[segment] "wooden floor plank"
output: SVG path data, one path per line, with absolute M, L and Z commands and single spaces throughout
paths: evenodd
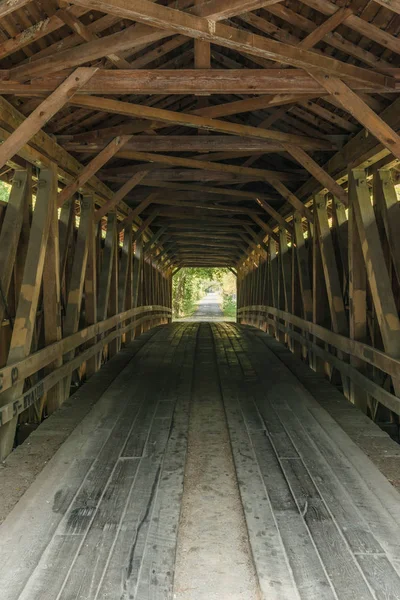
M 216 419 L 225 421 L 234 484 L 243 509 L 248 539 L 260 589 L 242 597 L 248 600 L 400 600 L 400 496 L 344 429 L 360 428 L 367 439 L 382 440 L 378 429 L 361 414 L 337 401 L 334 388 L 324 383 L 321 403 L 313 395 L 318 393 L 318 376 L 293 363 L 283 346 L 258 329 L 229 323 L 182 323 L 165 326 L 145 335 L 145 341 L 128 365 L 122 360 L 121 371 L 61 447 L 0 527 L 0 599 L 5 600 L 171 600 L 174 596 L 200 600 L 200 592 L 175 589 L 176 550 L 181 535 L 185 534 L 181 513 L 186 481 L 188 437 L 198 410 L 209 416 L 196 435 L 199 455 L 208 449 L 211 463 L 221 445 Z M 211 564 L 202 589 L 211 599 L 220 564 Z M 207 522 L 198 505 L 194 514 L 200 529 L 215 527 L 214 521 Z M 56 422 L 63 427 L 61 410 Z M 347 417 L 349 421 L 342 428 L 339 422 Z M 226 513 L 227 524 L 233 515 Z M 202 496 L 212 493 L 203 489 Z
M 232 448 L 242 501 L 245 514 L 251 547 L 263 598 L 270 598 L 274 600 L 285 600 L 300 598 L 294 582 L 293 575 L 282 540 L 263 481 L 238 398 L 238 385 L 242 373 L 236 356 L 221 327 L 213 324 L 213 330 L 225 409 L 227 417 Z
M 380 572 L 385 572 L 389 588 L 398 586 L 400 581 L 383 549 L 388 544 L 380 546 L 378 539 L 391 543 L 389 532 L 391 521 L 389 515 L 385 523 L 383 535 L 382 531 L 373 526 L 373 522 L 364 520 L 357 508 L 363 495 L 360 489 L 355 505 L 345 492 L 349 476 L 354 475 L 351 470 L 345 468 L 339 449 L 330 444 L 323 453 L 324 459 L 320 454 L 322 446 L 326 445 L 329 441 L 321 442 L 325 435 L 301 401 L 302 394 L 297 381 L 276 358 L 266 355 L 258 370 L 261 379 L 269 383 L 268 391 L 265 395 L 272 402 L 266 410 L 269 414 L 275 410 L 310 473 L 314 479 L 338 525 L 342 535 L 346 540 L 353 552 L 358 564 L 358 569 L 362 571 L 369 585 L 369 590 L 359 582 L 354 586 L 354 566 L 350 573 L 348 568 L 351 563 L 347 560 L 342 566 L 337 566 L 337 584 L 341 587 L 337 590 L 339 597 L 362 598 L 370 598 L 375 582 L 372 569 L 366 568 L 368 561 L 360 560 L 363 555 L 369 556 L 373 566 L 374 557 L 379 558 Z M 324 561 L 328 566 L 335 553 L 328 552 L 330 539 L 332 545 L 332 531 L 337 538 L 337 532 L 331 529 L 330 534 L 321 527 L 321 522 L 327 523 L 326 519 L 318 518 L 317 522 L 311 521 L 308 526 L 313 528 L 313 538 L 318 541 L 325 557 Z M 301 474 L 294 478 L 287 473 L 294 494 L 293 485 L 297 482 L 297 493 L 307 497 L 306 493 L 298 490 L 308 482 L 316 490 L 303 466 Z M 331 466 L 343 463 L 342 474 L 345 480 L 337 481 Z M 281 395 L 276 393 L 271 395 L 272 380 L 276 381 L 277 385 L 282 391 Z M 293 461 L 283 461 L 283 466 L 295 465 L 297 471 L 302 468 L 301 463 Z M 302 428 L 311 422 L 313 434 L 310 439 Z M 272 377 L 270 371 L 265 371 L 266 359 L 275 370 L 277 377 Z M 336 554 L 339 559 L 347 554 L 343 550 L 339 553 L 336 544 Z M 299 413 L 299 421 L 295 416 L 290 408 Z M 370 506 L 370 502 L 364 498 L 364 505 Z M 395 556 L 399 550 L 392 547 Z M 372 529 L 380 535 L 374 537 Z M 280 385 L 279 381 L 285 381 L 284 386 Z M 317 501 L 321 511 L 321 500 Z M 294 388 L 290 394 L 290 384 Z M 393 540 L 394 545 L 397 546 L 397 540 Z M 315 531 L 315 522 L 319 526 Z M 345 587 L 342 582 L 348 582 Z

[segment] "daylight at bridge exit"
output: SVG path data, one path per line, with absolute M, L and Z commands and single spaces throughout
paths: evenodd
M 400 600 L 400 0 L 0 0 L 0 600 Z

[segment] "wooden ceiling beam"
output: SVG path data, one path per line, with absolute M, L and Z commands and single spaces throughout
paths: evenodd
M 237 165 L 232 165 L 224 163 L 215 163 L 208 161 L 199 161 L 195 159 L 172 156 L 152 153 L 148 153 L 128 151 L 120 151 L 117 156 L 130 160 L 145 161 L 173 166 L 180 166 L 203 170 L 227 172 L 252 177 L 255 181 L 259 176 L 260 180 L 264 180 L 270 182 L 272 178 L 278 178 L 284 181 L 293 180 L 293 177 L 290 173 L 289 176 L 284 172 L 244 167 Z
M 239 136 L 261 139 L 278 142 L 285 142 L 300 145 L 305 143 L 314 145 L 314 149 L 325 148 L 332 148 L 332 144 L 319 139 L 283 133 L 276 130 L 260 129 L 256 127 L 238 124 L 226 121 L 163 109 L 109 99 L 91 96 L 81 96 L 76 99 L 72 98 L 70 104 L 82 107 L 135 118 L 181 126 L 198 129 L 202 129 Z
M 400 53 L 398 38 L 378 27 L 369 21 L 352 14 L 345 19 L 344 24 L 351 29 L 390 50 L 398 54 Z M 328 0 L 302 0 L 304 4 L 326 15 L 332 15 L 337 11 L 338 5 Z M 385 7 L 388 8 L 389 2 L 385 2 Z M 393 6 L 392 0 L 389 1 Z
M 311 95 L 322 96 L 328 95 L 322 86 L 301 69 L 294 68 L 288 69 L 182 69 L 176 70 L 166 69 L 110 70 L 99 68 L 94 76 L 82 89 L 82 94 L 101 95 L 154 94 L 166 95 L 243 94 L 275 96 L 277 94 Z M 31 83 L 23 83 L 27 78 L 17 76 L 16 68 L 9 71 L 0 71 L 0 93 L 24 96 L 45 95 L 55 90 L 65 78 L 65 74 L 43 70 L 42 74 L 35 75 L 34 64 L 39 61 L 28 63 L 31 68 Z M 372 80 L 364 82 L 352 81 L 348 83 L 355 91 L 369 93 L 384 92 L 382 85 L 378 85 Z M 400 73 L 398 68 L 388 68 L 383 70 L 397 83 L 397 91 L 399 88 Z M 395 86 L 384 90 L 388 93 L 396 91 Z M 50 57 L 45 57 L 48 62 Z M 61 64 L 60 71 L 64 68 Z
M 285 220 L 280 214 L 263 199 L 259 195 L 256 200 L 259 205 L 282 227 L 286 228 L 292 234 L 292 225 Z
M 64 26 L 64 22 L 59 14 L 57 10 L 53 15 L 36 23 L 13 37 L 0 42 L 0 59 L 2 59 L 32 43 L 36 42 L 47 35 L 51 34 Z M 68 6 L 64 11 L 78 18 L 88 12 L 88 9 L 76 6 Z M 110 20 L 109 16 L 106 20 Z
M 57 11 L 58 17 L 73 31 L 78 34 L 80 38 L 87 42 L 98 39 L 98 36 L 94 33 L 92 33 L 90 29 L 82 23 L 78 17 L 74 15 L 71 11 L 61 9 Z M 119 69 L 130 69 L 130 63 L 116 53 L 106 54 L 106 58 L 115 66 Z
M 386 8 L 396 13 L 396 14 L 400 14 L 400 0 L 373 0 L 376 2 L 385 8 Z
M 251 202 L 261 197 L 265 201 L 271 201 L 276 202 L 277 198 L 268 195 L 263 193 L 253 192 L 227 188 L 202 185 L 178 184 L 165 181 L 161 182 L 156 182 L 143 180 L 141 184 L 145 186 L 154 187 L 162 187 L 165 189 L 171 189 L 176 190 L 179 192 L 197 192 L 202 195 L 207 194 L 217 195 L 220 201 L 224 197 L 229 198 L 231 202 L 234 198 L 238 201 L 242 201 L 247 200 Z
M 358 67 L 306 50 L 300 49 L 284 43 L 269 39 L 203 18 L 144 0 L 135 0 L 134 4 L 127 5 L 124 0 L 98 0 L 97 5 L 98 9 L 117 16 L 148 24 L 160 29 L 165 29 L 194 38 L 198 38 L 242 52 L 308 70 L 317 69 L 333 75 L 361 81 L 373 81 L 383 87 L 394 87 L 394 82 L 384 75 Z M 91 0 L 74 0 L 73 3 L 86 7 L 91 4 Z
M 391 152 L 384 147 L 378 140 L 365 129 L 364 129 L 356 135 L 339 151 L 323 165 L 324 171 L 328 172 L 339 184 L 348 180 L 348 164 L 358 168 L 367 168 L 378 161 L 391 156 Z M 378 115 L 394 131 L 400 130 L 400 97 Z M 313 178 L 303 184 L 297 191 L 297 195 L 305 201 L 311 199 L 321 188 L 319 183 Z
M 53 115 L 57 113 L 67 102 L 80 87 L 93 76 L 95 69 L 89 68 L 79 68 L 72 74 L 47 98 L 17 127 L 5 142 L 0 147 L 0 168 L 35 136 Z
M 305 38 L 299 43 L 299 47 L 307 49 L 310 49 L 323 40 L 326 35 L 334 30 L 348 18 L 353 12 L 351 8 L 341 7 Z
M 142 181 L 140 185 L 153 186 L 157 187 L 163 183 L 172 189 L 189 189 L 189 186 L 194 192 L 198 188 L 205 188 L 201 185 L 195 187 L 190 183 L 174 183 L 177 182 L 190 182 L 197 181 L 199 184 L 213 182 L 225 183 L 233 184 L 259 180 L 259 176 L 245 176 L 206 170 L 170 168 L 161 169 L 158 164 L 150 165 L 140 165 L 140 169 L 132 168 L 119 175 L 114 175 L 111 169 L 101 172 L 99 176 L 106 181 L 126 181 L 130 176 L 139 171 L 146 170 L 146 166 L 150 166 L 159 167 L 150 171 L 152 174 Z M 300 178 L 294 174 L 288 173 L 288 180 L 291 176 L 294 180 Z
M 199 0 L 197 5 L 196 5 L 189 10 L 194 14 L 201 17 L 209 17 L 211 14 L 214 21 L 225 20 L 244 13 L 266 7 L 274 4 L 283 0 Z
M 326 90 L 335 97 L 335 100 L 341 104 L 342 108 L 348 112 L 385 146 L 396 158 L 400 159 L 400 136 L 382 119 L 354 92 L 342 81 L 337 78 L 319 74 L 311 73 L 314 78 L 325 87 Z
M 0 8 L 0 18 L 2 18 L 10 14 L 15 11 L 25 7 L 26 5 L 30 3 L 31 0 L 13 0 L 12 2 L 6 1 L 1 3 Z
M 12 77 L 19 81 L 25 81 L 67 69 L 102 58 L 111 53 L 117 53 L 127 50 L 132 50 L 139 47 L 144 44 L 149 44 L 169 36 L 167 32 L 161 32 L 145 25 L 137 27 L 133 25 L 126 29 L 79 45 L 38 59 L 29 63 L 20 65 L 11 69 L 10 73 Z M 93 5 L 87 8 L 93 9 Z
M 258 212 L 247 208 L 246 207 L 209 204 L 202 202 L 188 201 L 184 201 L 172 199 L 168 199 L 159 195 L 153 202 L 156 204 L 159 204 L 169 206 L 174 206 L 186 208 L 190 208 L 206 210 L 212 211 L 214 213 L 222 213 L 245 214 L 252 216 Z
M 298 162 L 328 191 L 336 197 L 347 207 L 348 205 L 348 196 L 344 189 L 311 157 L 301 149 L 287 145 L 285 147 L 287 152 Z
M 220 225 L 229 225 L 233 226 L 247 224 L 251 221 L 247 219 L 215 217 L 207 216 L 201 211 L 184 209 L 180 208 L 176 211 L 171 207 L 167 208 L 161 208 L 159 211 L 159 217 L 168 217 L 182 221 L 194 220 L 195 222 Z
M 72 196 L 90 180 L 99 170 L 105 164 L 128 142 L 131 137 L 132 136 L 128 135 L 115 138 L 98 154 L 87 164 L 79 174 L 79 176 L 61 191 L 58 196 L 57 204 L 59 208 Z
M 178 152 L 228 152 L 232 151 L 237 152 L 277 152 L 282 151 L 282 145 L 280 144 L 253 138 L 223 135 L 204 136 L 190 135 L 137 135 L 128 142 L 125 146 L 125 150 L 129 150 L 149 152 L 167 152 L 171 151 Z M 61 141 L 64 148 L 69 152 L 86 153 L 93 153 L 102 150 L 104 146 L 104 141 L 100 140 L 97 142 L 91 142 L 86 144 L 66 141 Z
M 92 40 L 75 48 L 76 36 L 71 36 L 63 46 L 63 50 L 59 51 L 58 42 L 54 47 L 46 48 L 39 54 L 39 58 L 34 60 L 35 65 L 32 69 L 32 63 L 18 67 L 18 77 L 22 80 L 28 80 L 32 77 L 55 72 L 101 58 L 107 55 L 127 51 L 131 53 L 133 49 L 142 50 L 148 45 L 170 36 L 174 32 L 160 31 L 146 25 L 130 26 L 126 29 L 99 39 Z M 41 27 L 35 26 L 17 36 L 12 50 L 8 49 L 8 54 L 17 50 L 58 28 L 58 21 L 50 24 L 44 20 Z M 221 13 L 213 14 L 213 7 L 211 2 L 202 2 L 202 16 L 219 20 Z M 17 9 L 20 2 L 24 6 L 27 0 L 13 0 L 12 4 L 8 3 L 4 6 L 5 14 Z M 243 4 L 238 0 L 231 0 L 231 14 L 240 14 Z M 76 17 L 94 8 L 92 4 L 83 10 L 78 7 L 71 7 Z M 183 9 L 187 8 L 192 2 L 173 0 L 173 6 Z M 96 33 L 96 22 L 88 27 L 90 33 Z M 257 3 L 264 6 L 274 4 L 272 0 Z M 108 14 L 103 20 L 107 22 L 111 20 Z
M 158 193 L 153 193 L 148 195 L 146 199 L 142 201 L 139 205 L 129 210 L 128 215 L 119 223 L 118 227 L 118 231 L 122 231 L 126 226 L 133 222 L 135 218 L 141 214 L 148 206 L 154 202 L 158 195 Z
M 126 196 L 130 191 L 136 187 L 147 174 L 147 171 L 141 171 L 136 173 L 123 185 L 120 188 L 109 201 L 108 201 L 101 207 L 96 211 L 94 216 L 96 221 L 98 221 L 110 211 L 114 209 Z

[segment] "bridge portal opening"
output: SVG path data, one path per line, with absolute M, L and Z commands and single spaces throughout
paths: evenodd
M 176 270 L 172 280 L 172 312 L 173 320 L 212 321 L 236 321 L 237 297 L 237 278 L 233 269 L 216 267 L 189 267 Z

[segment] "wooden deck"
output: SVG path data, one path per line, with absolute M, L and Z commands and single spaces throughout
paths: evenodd
M 254 598 L 273 600 L 400 600 L 400 497 L 392 485 L 278 355 L 278 343 L 259 330 L 230 323 L 177 323 L 161 328 L 149 338 L 64 443 L 0 527 L 0 600 L 136 600 L 181 598 L 198 600 L 209 585 L 209 598 Z M 242 502 L 236 518 L 245 522 L 245 537 L 237 551 L 249 556 L 251 564 L 214 564 L 215 571 L 201 585 L 177 589 L 181 582 L 189 581 L 187 566 L 196 563 L 200 572 L 193 572 L 192 582 L 200 579 L 201 570 L 210 567 L 201 544 L 206 533 L 221 554 L 234 551 L 231 535 L 221 540 L 224 523 L 212 513 L 217 504 L 225 510 L 227 521 L 231 514 L 230 503 L 235 492 Z M 216 425 L 218 418 L 227 431 L 229 453 L 223 465 L 234 484 L 224 498 L 224 484 L 199 494 L 199 511 L 191 512 L 193 456 L 202 459 L 214 434 L 213 458 L 226 451 L 226 444 L 218 444 Z M 249 573 L 248 588 L 214 595 L 212 582 L 219 569 L 230 567 L 233 579 L 238 571 Z M 198 547 L 187 550 L 186 535 L 200 522 Z M 198 408 L 217 406 L 210 420 Z M 198 558 L 185 566 L 183 559 L 192 550 Z M 201 430 L 192 431 L 195 417 L 204 431 L 203 449 Z M 352 419 L 364 424 L 365 417 L 356 410 Z M 371 423 L 377 439 L 384 434 Z M 206 478 L 207 456 L 201 467 Z M 181 524 L 186 513 L 188 523 Z

